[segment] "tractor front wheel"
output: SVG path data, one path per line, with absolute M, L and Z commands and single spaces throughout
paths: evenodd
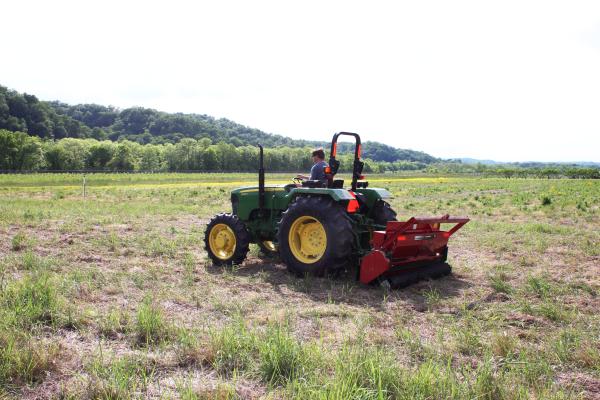
M 214 265 L 220 266 L 227 265 L 239 264 L 243 262 L 249 250 L 250 237 L 243 222 L 239 220 L 237 216 L 225 213 L 221 213 L 212 218 L 207 226 L 204 240 L 205 244 L 205 248 Z
M 278 235 L 279 253 L 282 260 L 292 272 L 299 274 L 323 275 L 327 270 L 334 270 L 343 267 L 349 259 L 352 251 L 353 236 L 352 225 L 343 206 L 326 197 L 298 197 L 283 214 L 279 227 Z

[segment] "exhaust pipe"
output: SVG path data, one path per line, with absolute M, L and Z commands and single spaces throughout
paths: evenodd
M 259 169 L 258 173 L 259 187 L 259 194 L 258 198 L 259 204 L 259 209 L 261 212 L 264 210 L 265 200 L 265 178 L 264 163 L 263 146 L 260 144 L 258 144 L 259 150 Z

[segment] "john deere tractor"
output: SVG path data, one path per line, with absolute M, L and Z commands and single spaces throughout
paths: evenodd
M 236 188 L 231 193 L 232 213 L 221 213 L 212 218 L 207 227 L 205 235 L 206 250 L 214 265 L 241 264 L 245 259 L 251 243 L 256 243 L 264 254 L 278 256 L 292 273 L 318 275 L 359 264 L 359 280 L 364 283 L 380 282 L 385 285 L 404 286 L 418 279 L 441 276 L 450 272 L 450 267 L 446 263 L 448 238 L 469 220 L 465 218 L 452 218 L 447 215 L 437 218 L 412 218 L 403 222 L 396 221 L 396 214 L 387 201 L 392 196 L 388 190 L 381 188 L 371 188 L 362 175 L 364 163 L 361 159 L 361 139 L 357 133 L 342 132 L 334 134 L 331 145 L 329 164 L 325 171 L 327 179 L 320 181 L 294 179 L 294 182 L 286 185 L 265 185 L 263 146 L 259 146 L 258 186 Z M 338 139 L 341 135 L 355 138 L 354 159 L 350 188 L 344 188 L 344 181 L 335 178 L 341 163 L 336 159 Z M 452 229 L 446 231 L 440 230 L 441 224 L 452 224 Z

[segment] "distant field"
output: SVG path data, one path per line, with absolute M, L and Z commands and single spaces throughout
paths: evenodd
M 150 185 L 203 185 L 212 183 L 221 184 L 257 184 L 257 174 L 249 173 L 138 173 L 131 174 L 125 173 L 114 174 L 110 173 L 92 173 L 85 175 L 86 185 L 91 186 L 124 186 L 133 185 L 137 186 Z M 84 175 L 75 173 L 40 173 L 38 174 L 12 174 L 0 175 L 0 182 L 3 187 L 70 186 L 83 186 Z M 407 173 L 406 175 L 384 174 L 369 175 L 369 180 L 377 182 L 392 182 L 406 179 L 428 181 L 442 181 L 453 178 L 424 176 L 413 173 Z M 268 183 L 291 183 L 292 173 L 266 173 Z M 337 174 L 342 178 L 349 179 L 351 175 Z
M 471 216 L 471 221 L 451 240 L 449 259 L 454 275 L 391 292 L 358 285 L 351 276 L 300 279 L 286 272 L 284 265 L 261 259 L 255 247 L 244 265 L 223 270 L 209 264 L 202 242 L 205 223 L 217 212 L 230 211 L 229 192 L 234 187 L 256 183 L 256 174 L 87 174 L 84 198 L 82 174 L 33 174 L 29 175 L 0 175 L 0 398 L 156 398 L 211 399 L 245 398 L 360 399 L 591 399 L 600 398 L 600 180 L 482 179 L 478 178 L 370 175 L 371 186 L 387 187 L 395 196 L 391 203 L 400 218 L 446 213 Z M 291 174 L 269 174 L 267 183 L 288 183 Z

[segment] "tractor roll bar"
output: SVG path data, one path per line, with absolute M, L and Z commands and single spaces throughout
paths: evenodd
M 260 144 L 258 144 L 259 150 L 259 168 L 258 172 L 259 188 L 258 203 L 259 201 L 259 209 L 261 213 L 264 208 L 265 202 L 265 176 L 264 163 L 263 146 Z
M 331 174 L 334 175 L 337 173 L 340 165 L 340 162 L 336 160 L 337 150 L 337 143 L 339 136 L 345 135 L 346 136 L 351 136 L 355 138 L 355 147 L 353 168 L 352 183 L 352 190 L 355 191 L 357 187 L 357 181 L 361 179 L 361 175 L 364 165 L 364 163 L 360 161 L 361 155 L 361 141 L 360 137 L 357 133 L 345 132 L 341 132 L 334 134 L 332 139 L 329 164 L 331 169 Z

